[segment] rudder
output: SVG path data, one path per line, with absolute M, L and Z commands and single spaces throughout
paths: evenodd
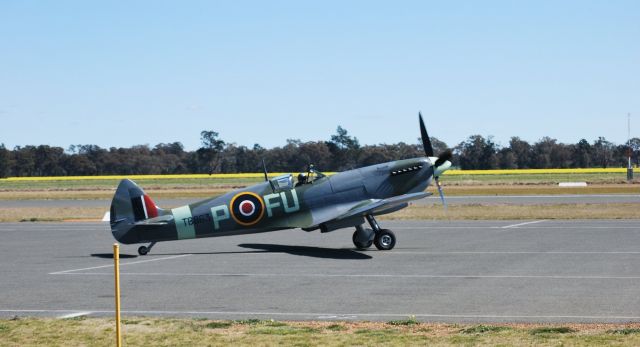
M 136 222 L 164 215 L 164 210 L 158 208 L 151 198 L 136 184 L 132 181 L 128 179 L 123 179 L 119 184 L 113 197 L 110 209 L 110 221 L 112 233 L 117 240 L 128 244 L 126 234 Z

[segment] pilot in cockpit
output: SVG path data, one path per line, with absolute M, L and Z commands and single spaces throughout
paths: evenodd
M 297 187 L 301 185 L 306 184 L 308 181 L 308 177 L 307 173 L 300 173 L 298 176 L 298 180 L 295 186 Z

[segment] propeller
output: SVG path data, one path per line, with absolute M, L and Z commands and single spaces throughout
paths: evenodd
M 420 125 L 421 137 L 425 154 L 428 157 L 434 157 L 434 153 L 432 145 L 429 137 L 422 117 L 421 112 L 419 112 L 419 121 Z
M 437 175 L 435 178 L 436 185 L 445 211 L 446 214 L 447 210 L 447 204 L 445 199 L 443 190 L 441 185 L 439 181 L 439 177 Z
M 446 213 L 447 206 L 442 187 L 439 181 L 439 176 L 450 167 L 451 163 L 450 161 L 452 157 L 452 152 L 448 150 L 438 156 L 433 164 L 434 169 L 434 173 L 433 173 L 436 185 L 442 202 Z M 420 111 L 419 113 L 419 119 L 421 135 L 422 142 L 426 157 L 430 160 L 435 157 L 433 147 L 426 128 Z

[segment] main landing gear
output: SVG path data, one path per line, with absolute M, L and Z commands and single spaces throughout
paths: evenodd
M 141 256 L 143 256 L 147 254 L 156 243 L 157 242 L 153 242 L 146 246 L 140 246 L 138 249 L 138 254 Z
M 372 215 L 366 215 L 366 218 L 372 229 L 366 229 L 361 225 L 356 226 L 356 230 L 353 235 L 352 240 L 357 249 L 361 250 L 369 248 L 373 244 L 375 244 L 376 248 L 380 250 L 390 250 L 394 248 L 396 242 L 396 238 L 393 232 L 388 229 L 381 229 L 375 219 Z

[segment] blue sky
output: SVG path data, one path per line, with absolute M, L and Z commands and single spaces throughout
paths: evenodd
M 415 143 L 419 134 L 416 112 L 423 111 L 430 134 L 454 146 L 473 134 L 489 135 L 505 146 L 512 135 L 533 142 L 546 135 L 567 143 L 602 136 L 618 144 L 626 141 L 627 112 L 632 113 L 632 136 L 640 136 L 640 31 L 640 1 L 302 1 L 166 1 L 5 1 L 0 2 L 0 142 L 6 145 L 48 144 L 66 148 L 72 144 L 95 144 L 105 147 L 180 141 L 189 149 L 198 148 L 200 130 L 216 130 L 224 141 L 250 146 L 257 142 L 265 147 L 284 145 L 289 137 L 305 141 L 329 139 L 339 124 L 366 144 L 405 142 Z

